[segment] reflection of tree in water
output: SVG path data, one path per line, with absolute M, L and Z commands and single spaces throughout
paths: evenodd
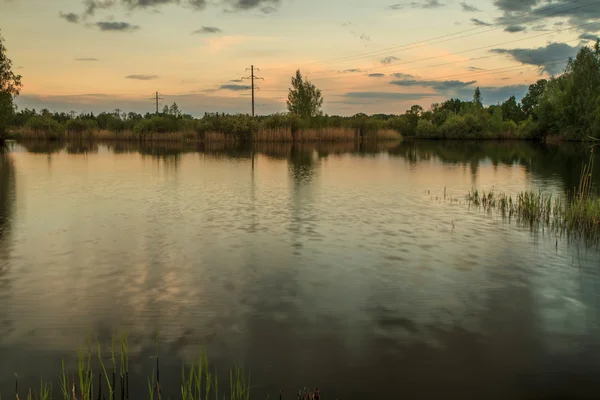
M 58 153 L 64 149 L 68 145 L 64 142 L 56 141 L 40 141 L 37 140 L 33 141 L 27 141 L 19 142 L 19 145 L 26 149 L 29 153 L 36 154 L 45 154 L 49 155 L 53 154 Z
M 3 299 L 9 294 L 10 286 L 10 280 L 8 276 L 10 249 L 11 220 L 13 211 L 16 192 L 15 188 L 16 184 L 16 180 L 13 161 L 4 147 L 0 151 L 0 303 L 4 303 Z M 11 328 L 12 322 L 7 320 L 6 315 L 0 314 L 0 335 L 7 335 Z M 0 310 L 4 310 L 3 306 Z
M 474 181 L 482 163 L 490 163 L 495 167 L 500 165 L 509 166 L 518 165 L 524 167 L 527 172 L 539 179 L 554 180 L 558 177 L 565 191 L 572 191 L 579 183 L 582 165 L 588 162 L 591 153 L 589 145 L 577 143 L 544 144 L 538 142 L 516 141 L 417 141 L 404 142 L 387 153 L 391 155 L 399 156 L 408 160 L 411 165 L 434 158 L 445 164 L 459 165 L 469 168 Z M 600 183 L 600 163 L 595 163 L 593 173 L 594 181 Z M 600 185 L 595 185 L 595 192 L 600 195 Z
M 67 145 L 66 150 L 68 154 L 90 154 L 97 153 L 99 149 L 98 143 L 93 141 L 78 140 L 78 141 L 69 142 Z
M 302 149 L 302 146 L 297 144 L 292 144 L 288 161 L 288 166 L 294 185 L 295 189 L 304 184 L 310 183 L 315 175 L 315 161 L 313 149 L 308 150 Z

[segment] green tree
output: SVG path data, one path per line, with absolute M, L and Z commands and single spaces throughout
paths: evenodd
M 505 120 L 511 120 L 517 123 L 523 121 L 526 117 L 520 106 L 517 102 L 515 96 L 511 96 L 508 100 L 504 102 L 501 106 L 503 118 Z
M 479 86 L 474 90 L 473 101 L 473 103 L 475 107 L 475 113 L 479 115 L 479 111 L 483 108 L 483 100 L 481 92 Z
M 287 105 L 289 112 L 302 118 L 308 118 L 322 115 L 321 106 L 322 108 L 323 98 L 321 92 L 314 84 L 303 78 L 299 70 L 297 70 L 295 75 L 291 80 L 292 87 L 289 90 Z
M 175 102 L 170 106 L 169 110 L 169 114 L 177 118 L 181 117 L 181 112 L 177 104 Z
M 15 112 L 14 97 L 18 96 L 21 86 L 21 76 L 13 73 L 12 68 L 12 62 L 7 55 L 7 50 L 4 45 L 4 40 L 0 33 L 0 138 L 3 138 L 6 134 L 7 128 L 12 119 Z
M 526 113 L 527 116 L 531 116 L 535 119 L 538 120 L 537 110 L 538 106 L 548 82 L 546 79 L 539 79 L 536 83 L 529 86 L 528 92 L 525 96 L 521 101 L 522 106 L 522 110 Z
M 600 137 L 600 49 L 598 43 L 592 48 L 585 46 L 581 48 L 575 58 L 569 60 L 564 72 L 561 76 L 552 79 L 548 82 L 539 106 L 539 119 L 541 129 L 547 134 L 559 135 L 568 140 L 587 140 L 591 137 Z

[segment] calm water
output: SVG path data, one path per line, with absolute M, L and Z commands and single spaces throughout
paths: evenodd
M 195 360 L 203 343 L 220 372 L 237 362 L 251 370 L 256 398 L 290 393 L 303 386 L 319 387 L 330 399 L 400 398 L 525 399 L 560 398 L 597 398 L 600 388 L 600 257 L 596 250 L 527 229 L 455 202 L 435 200 L 444 194 L 461 199 L 472 188 L 513 192 L 536 187 L 562 195 L 575 186 L 589 149 L 581 146 L 544 147 L 527 143 L 457 143 L 431 142 L 378 146 L 262 146 L 253 150 L 188 148 L 161 146 L 74 144 L 66 146 L 34 143 L 15 145 L 0 161 L 0 387 L 7 397 L 13 393 L 14 373 L 37 385 L 40 373 L 47 377 L 57 376 L 61 356 L 66 356 L 69 369 L 74 367 L 73 353 L 90 332 L 106 344 L 112 332 L 129 332 L 135 387 L 146 391 L 145 375 L 152 369 L 156 328 L 160 331 L 163 394 L 178 394 L 181 363 Z

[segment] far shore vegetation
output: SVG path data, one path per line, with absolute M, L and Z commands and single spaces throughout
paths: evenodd
M 297 70 L 291 81 L 287 103 L 288 112 L 273 115 L 252 117 L 246 114 L 205 113 L 200 119 L 184 113 L 175 102 L 158 113 L 109 112 L 80 114 L 27 109 L 17 110 L 14 101 L 21 88 L 21 76 L 12 73 L 12 66 L 0 35 L 0 138 L 59 140 L 66 139 L 130 140 L 147 141 L 254 142 L 321 142 L 379 140 L 398 140 L 402 138 L 443 139 L 502 139 L 587 141 L 600 135 L 600 40 L 592 47 L 583 46 L 574 59 L 569 59 L 561 75 L 533 83 L 525 97 L 519 101 L 513 96 L 500 104 L 484 106 L 485 93 L 476 87 L 471 102 L 453 98 L 443 102 L 432 104 L 427 111 L 418 104 L 401 114 L 358 114 L 348 117 L 324 115 L 322 111 L 323 97 L 321 92 Z

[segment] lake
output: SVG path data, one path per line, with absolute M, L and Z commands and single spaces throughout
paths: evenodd
M 162 394 L 178 396 L 182 363 L 196 361 L 202 344 L 223 378 L 236 362 L 251 372 L 254 398 L 278 398 L 280 388 L 287 400 L 302 386 L 318 387 L 327 399 L 403 398 L 522 399 L 592 398 L 600 392 L 600 257 L 597 249 L 544 232 L 535 232 L 512 221 L 468 207 L 463 197 L 473 188 L 514 193 L 529 188 L 564 195 L 577 185 L 582 165 L 591 154 L 588 146 L 571 144 L 549 145 L 521 142 L 430 142 L 312 145 L 264 144 L 251 149 L 169 144 L 139 145 L 135 143 L 12 143 L 0 161 L 0 386 L 5 397 L 14 396 L 14 376 L 39 388 L 40 373 L 47 379 L 58 377 L 62 356 L 70 369 L 76 368 L 75 352 L 90 334 L 107 346 L 113 333 L 129 332 L 133 389 L 147 392 L 146 376 L 153 372 L 156 329 L 160 336 Z

